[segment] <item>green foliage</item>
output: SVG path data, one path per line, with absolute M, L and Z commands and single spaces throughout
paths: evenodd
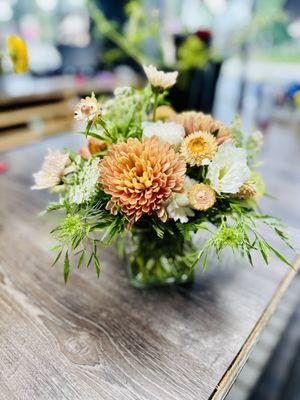
M 197 37 L 198 36 L 193 35 L 184 40 L 177 50 L 178 62 L 178 69 L 182 71 L 189 70 L 195 68 L 202 68 L 206 66 L 210 58 L 210 54 L 209 49 L 203 41 Z
M 65 202 L 65 207 L 66 215 L 61 224 L 51 231 L 58 244 L 52 250 L 57 253 L 56 257 L 52 265 L 54 266 L 64 253 L 64 278 L 66 282 L 70 272 L 69 254 L 73 254 L 76 260 L 78 270 L 84 262 L 88 268 L 93 261 L 98 278 L 100 274 L 100 261 L 97 252 L 98 245 L 106 246 L 110 244 L 115 238 L 119 234 L 124 231 L 124 226 L 127 222 L 126 217 L 121 215 L 114 216 L 105 209 L 107 198 L 103 192 L 99 191 L 98 196 L 94 201 L 89 204 L 83 205 L 69 205 Z
M 146 13 L 140 0 L 132 0 L 127 3 L 125 10 L 128 19 L 123 28 L 117 26 L 112 22 L 106 18 L 100 7 L 95 5 L 93 0 L 87 0 L 88 9 L 95 25 L 96 31 L 110 40 L 115 44 L 120 51 L 109 54 L 108 57 L 109 63 L 118 56 L 122 57 L 125 55 L 129 56 L 139 64 L 147 64 L 154 63 L 157 65 L 157 60 L 152 60 L 144 51 L 146 41 L 154 39 L 154 43 L 157 49 L 158 54 L 161 54 L 160 42 L 158 33 L 159 27 L 159 21 L 156 9 Z
M 294 268 L 289 261 L 264 238 L 257 226 L 257 222 L 260 221 L 269 226 L 280 239 L 291 248 L 292 247 L 280 221 L 268 215 L 262 215 L 249 208 L 246 212 L 242 205 L 231 202 L 231 213 L 229 219 L 223 217 L 221 223 L 217 226 L 215 231 L 210 231 L 210 236 L 203 245 L 194 260 L 194 267 L 201 259 L 203 268 L 205 270 L 209 252 L 214 251 L 219 260 L 224 248 L 229 247 L 235 252 L 239 252 L 243 257 L 247 257 L 250 264 L 253 265 L 252 256 L 253 251 L 259 251 L 266 264 L 269 262 L 270 253 L 273 253 L 278 259 L 292 268 Z
M 110 141 L 114 143 L 120 140 L 125 140 L 131 137 L 136 137 L 140 138 L 142 133 L 141 126 L 141 122 L 147 118 L 147 112 L 149 112 L 153 99 L 152 98 L 153 94 L 149 86 L 147 86 L 141 90 L 129 87 L 118 88 L 114 93 L 114 97 L 106 101 L 103 105 L 103 118 L 101 118 L 105 123 L 107 130 L 106 136 L 109 136 Z

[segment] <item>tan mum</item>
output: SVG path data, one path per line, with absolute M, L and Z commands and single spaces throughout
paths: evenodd
M 167 218 L 165 204 L 171 196 L 173 192 L 179 192 L 182 190 L 186 167 L 185 162 L 181 156 L 177 153 L 171 145 L 161 140 L 157 136 L 152 136 L 141 141 L 131 138 L 126 142 L 122 142 L 110 146 L 108 153 L 103 159 L 100 165 L 100 182 L 103 186 L 104 192 L 112 196 L 107 207 L 112 213 L 116 213 L 118 209 L 128 216 L 131 223 L 138 220 L 144 214 L 156 214 L 164 222 Z
M 210 115 L 205 114 L 201 112 L 191 111 L 187 111 L 179 114 L 173 115 L 170 118 L 171 121 L 178 123 L 184 126 L 186 134 L 187 136 L 195 132 L 200 131 L 205 131 L 211 134 L 217 132 L 216 138 L 218 145 L 222 144 L 226 140 L 232 138 L 231 129 L 223 125 L 223 124 L 216 120 Z

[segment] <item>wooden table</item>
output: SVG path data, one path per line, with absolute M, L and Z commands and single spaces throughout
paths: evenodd
M 39 218 L 35 216 L 50 198 L 46 192 L 30 192 L 31 174 L 38 169 L 47 148 L 63 147 L 72 143 L 75 149 L 78 141 L 71 136 L 54 138 L 4 154 L 3 158 L 8 162 L 8 171 L 0 175 L 0 389 L 1 400 L 70 399 L 166 400 L 223 398 L 241 369 L 265 324 L 295 274 L 275 259 L 267 269 L 259 260 L 255 271 L 240 261 L 224 260 L 221 265 L 211 265 L 205 274 L 198 273 L 193 287 L 143 291 L 136 290 L 129 285 L 124 268 L 110 250 L 103 251 L 102 275 L 98 281 L 93 270 L 72 271 L 68 285 L 64 286 L 61 268 L 51 269 L 50 241 L 48 231 L 55 217 Z

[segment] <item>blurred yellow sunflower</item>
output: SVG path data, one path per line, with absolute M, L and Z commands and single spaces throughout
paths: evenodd
M 23 39 L 16 35 L 9 35 L 7 38 L 7 47 L 9 54 L 10 57 L 12 61 L 14 70 L 17 73 L 21 73 L 25 72 L 28 68 L 28 57 L 26 45 Z

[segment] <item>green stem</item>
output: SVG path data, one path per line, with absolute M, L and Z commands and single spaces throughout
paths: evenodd
M 110 139 L 114 139 L 111 134 L 108 130 L 106 126 L 106 125 L 105 121 L 100 118 L 98 121 L 98 122 L 104 130 L 106 134 Z
M 153 113 L 152 120 L 153 122 L 156 121 L 156 114 L 158 103 L 158 98 L 159 94 L 156 90 L 154 93 L 154 98 Z
M 87 5 L 90 12 L 91 17 L 94 21 L 97 28 L 103 35 L 107 37 L 117 45 L 126 54 L 135 60 L 137 63 L 142 64 L 144 63 L 147 64 L 151 63 L 151 60 L 146 58 L 146 57 L 138 52 L 136 48 L 134 48 L 132 44 L 127 42 L 124 38 L 113 26 L 105 16 L 101 10 L 94 4 L 92 0 L 87 0 Z

